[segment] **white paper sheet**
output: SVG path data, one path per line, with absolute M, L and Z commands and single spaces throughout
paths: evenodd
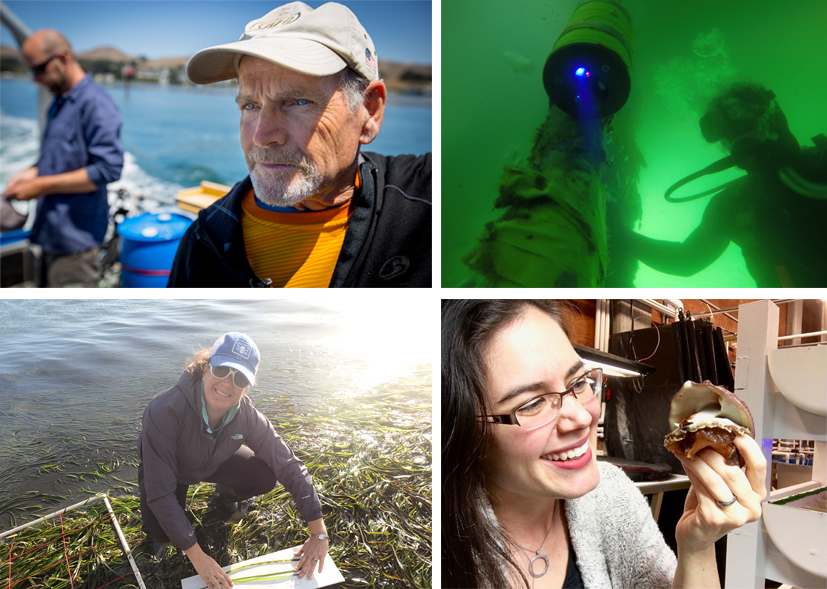
M 344 579 L 329 554 L 325 558 L 323 572 L 315 572 L 312 579 L 303 578 L 299 579 L 296 575 L 276 579 L 244 582 L 234 582 L 234 589 L 262 589 L 266 588 L 281 589 L 312 589 L 343 582 Z M 230 577 L 234 579 L 244 577 L 248 577 L 288 570 L 292 570 L 296 563 L 285 562 L 245 568 L 234 573 L 230 572 Z M 257 562 L 291 559 L 300 546 L 296 546 L 234 564 L 223 568 L 228 572 L 243 565 L 253 564 Z M 207 589 L 200 576 L 196 575 L 181 580 L 182 589 Z

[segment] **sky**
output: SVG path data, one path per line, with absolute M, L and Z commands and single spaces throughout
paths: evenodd
M 238 40 L 247 23 L 264 15 L 285 2 L 275 1 L 180 0 L 150 1 L 116 0 L 100 1 L 76 1 L 4 0 L 4 4 L 31 29 L 55 28 L 65 35 L 78 53 L 104 46 L 114 47 L 131 56 L 144 56 L 150 59 L 166 57 L 187 57 L 204 48 Z M 339 0 L 352 10 L 373 39 L 380 63 L 384 60 L 420 64 L 431 64 L 431 2 L 426 0 L 403 1 L 399 0 Z M 3 25 L 0 29 L 0 43 L 17 48 L 17 42 Z M 322 2 L 305 2 L 313 8 L 320 6 Z

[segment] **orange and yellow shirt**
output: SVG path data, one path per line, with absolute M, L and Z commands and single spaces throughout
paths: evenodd
M 252 188 L 244 197 L 242 203 L 242 228 L 247 257 L 251 267 L 260 280 L 272 279 L 272 287 L 314 287 L 323 288 L 329 286 L 352 214 L 356 197 L 341 206 L 318 211 L 310 211 L 293 213 L 268 210 L 258 206 Z

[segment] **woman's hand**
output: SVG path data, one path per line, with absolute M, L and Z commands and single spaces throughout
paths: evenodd
M 746 473 L 737 466 L 729 466 L 721 455 L 709 449 L 704 449 L 692 459 L 679 457 L 691 482 L 691 487 L 686 499 L 684 512 L 676 527 L 676 539 L 679 549 L 697 551 L 711 548 L 714 542 L 729 532 L 761 517 L 761 502 L 766 498 L 765 483 L 767 464 L 756 441 L 750 437 L 740 435 L 735 437 L 734 444 L 745 461 Z M 727 502 L 734 496 L 737 500 L 729 506 L 720 506 L 716 501 Z
M 197 543 L 192 547 L 184 552 L 192 563 L 197 573 L 207 585 L 207 589 L 225 589 L 233 586 L 233 582 L 229 576 L 217 562 L 207 554 L 205 554 Z
M 318 564 L 318 571 L 322 572 L 325 558 L 329 545 L 329 540 L 320 540 L 312 535 L 295 554 L 301 557 L 294 570 L 299 572 L 299 579 L 305 576 L 311 580 Z

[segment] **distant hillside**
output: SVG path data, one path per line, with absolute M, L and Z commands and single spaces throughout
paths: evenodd
M 405 90 L 413 88 L 430 87 L 432 80 L 432 69 L 431 65 L 420 65 L 383 61 L 379 61 L 379 73 L 388 88 L 394 90 Z
M 102 47 L 80 53 L 76 56 L 84 69 L 98 73 L 111 73 L 117 79 L 121 79 L 124 64 L 135 65 L 137 79 L 156 80 L 163 75 L 173 82 L 185 80 L 184 69 L 190 57 L 170 57 L 148 60 L 142 57 L 130 56 L 113 47 Z M 432 67 L 428 65 L 407 64 L 380 60 L 380 75 L 391 90 L 406 90 L 412 88 L 430 87 L 432 79 Z M 27 72 L 16 48 L 0 45 L 0 70 L 7 71 Z M 169 71 L 165 74 L 161 74 L 165 70 Z
M 432 69 L 430 65 L 420 65 L 381 61 L 379 65 L 380 73 L 388 86 L 393 89 L 403 89 L 415 86 L 430 85 L 432 77 L 431 73 Z M 138 72 L 146 70 L 159 70 L 165 68 L 172 70 L 179 68 L 183 71 L 190 57 L 168 57 L 152 60 L 148 60 L 137 67 Z
M 93 50 L 75 54 L 79 60 L 94 61 L 106 61 L 120 63 L 128 63 L 140 60 L 130 56 L 113 47 L 102 47 Z M 0 57 L 5 58 L 21 60 L 19 50 L 15 47 L 4 45 L 0 45 Z
M 141 66 L 141 68 L 165 68 L 163 67 L 172 68 L 184 68 L 189 60 L 189 57 L 167 57 L 165 58 L 153 59 L 145 61 Z
M 93 50 L 76 54 L 78 61 L 85 70 L 97 73 L 118 73 L 126 63 L 141 63 L 144 58 L 134 58 L 113 47 L 102 47 Z M 24 64 L 17 48 L 3 45 L 0 49 L 0 70 L 4 71 L 29 72 Z
M 17 49 L 9 46 L 0 45 L 0 71 L 7 72 L 11 72 L 28 73 L 28 70 L 23 63 L 19 53 Z
M 7 58 L 11 57 L 12 58 L 20 59 L 20 56 L 18 50 L 12 47 L 4 45 L 0 45 L 0 57 Z
M 95 61 L 121 63 L 133 63 L 139 60 L 130 56 L 113 47 L 101 47 L 92 50 L 76 54 L 78 61 Z

